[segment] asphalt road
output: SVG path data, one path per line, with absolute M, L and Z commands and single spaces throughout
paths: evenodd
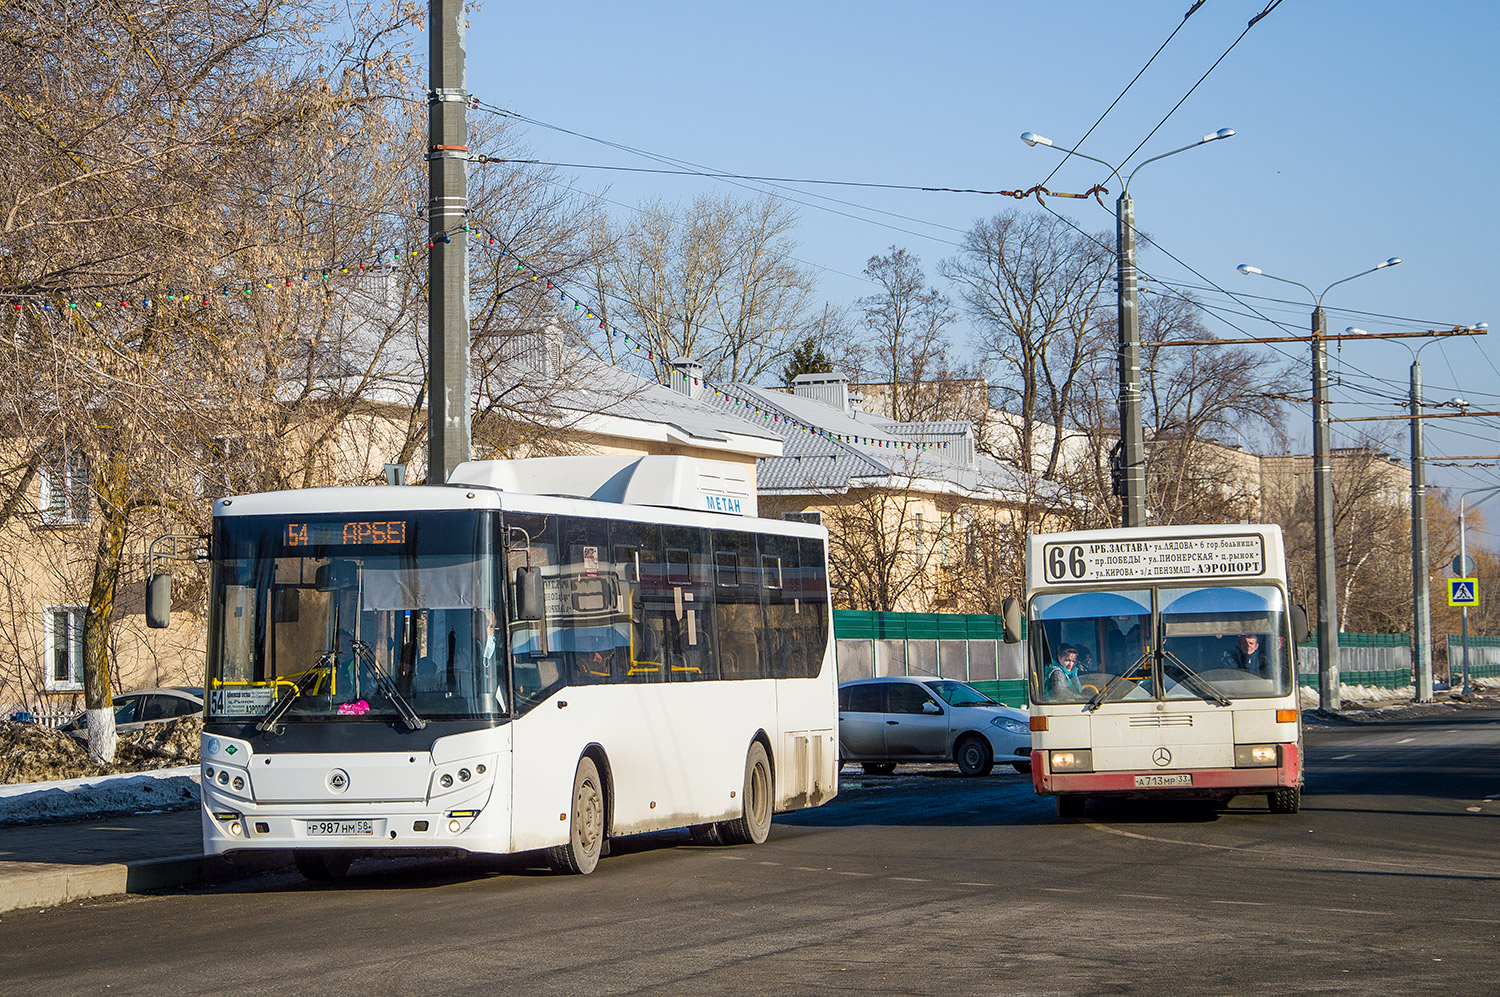
M 825 807 L 778 818 L 770 842 L 757 848 L 698 848 L 679 832 L 624 839 L 591 877 L 560 877 L 514 862 L 485 869 L 457 863 L 359 862 L 349 879 L 327 887 L 278 873 L 199 890 L 101 900 L 6 916 L 0 923 L 0 993 L 300 994 L 469 993 L 629 995 L 890 993 L 895 994 L 1214 993 L 1494 993 L 1500 954 L 1500 789 L 1500 710 L 1475 710 L 1438 718 L 1310 730 L 1305 809 L 1296 816 L 1271 815 L 1260 798 L 1242 798 L 1223 811 L 1196 806 L 1092 805 L 1082 821 L 1060 821 L 1024 777 L 1005 773 L 971 781 L 938 766 L 873 779 L 848 774 L 840 797 Z

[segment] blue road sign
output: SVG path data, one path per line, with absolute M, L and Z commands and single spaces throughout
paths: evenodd
M 1453 606 L 1477 606 L 1477 578 L 1453 578 L 1448 581 L 1448 605 Z

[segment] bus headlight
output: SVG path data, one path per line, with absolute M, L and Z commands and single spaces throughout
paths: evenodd
M 1057 750 L 1050 752 L 1049 757 L 1050 767 L 1053 772 L 1092 772 L 1091 750 L 1085 749 L 1077 750 Z
M 1279 762 L 1279 746 L 1272 744 L 1235 745 L 1235 767 L 1267 767 L 1276 766 Z

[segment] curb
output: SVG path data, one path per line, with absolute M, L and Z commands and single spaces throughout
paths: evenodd
M 291 867 L 290 852 L 270 851 L 232 862 L 219 856 L 196 854 L 142 860 L 137 862 L 94 865 L 58 865 L 37 863 L 13 872 L 0 872 L 0 913 L 26 908 L 49 907 L 81 899 L 152 891 L 197 883 L 234 879 Z

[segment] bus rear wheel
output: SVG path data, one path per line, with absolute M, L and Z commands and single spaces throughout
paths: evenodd
M 347 874 L 353 858 L 352 852 L 340 850 L 323 850 L 299 849 L 293 851 L 294 863 L 298 871 L 304 878 L 314 881 L 325 881 L 340 878 Z
M 567 843 L 548 848 L 546 852 L 548 863 L 554 871 L 567 874 L 588 874 L 594 871 L 602 854 L 605 836 L 604 817 L 604 796 L 597 768 L 592 759 L 583 757 L 576 770 L 571 799 L 571 818 L 569 824 L 569 839 Z
M 743 790 L 741 795 L 742 816 L 737 819 L 721 822 L 717 826 L 723 841 L 732 844 L 761 844 L 768 838 L 772 820 L 774 800 L 774 785 L 769 761 L 764 746 L 758 741 L 751 744 L 746 760 Z
M 1276 790 L 1268 794 L 1269 809 L 1272 813 L 1287 814 L 1294 814 L 1300 811 L 1300 787 L 1291 787 Z

